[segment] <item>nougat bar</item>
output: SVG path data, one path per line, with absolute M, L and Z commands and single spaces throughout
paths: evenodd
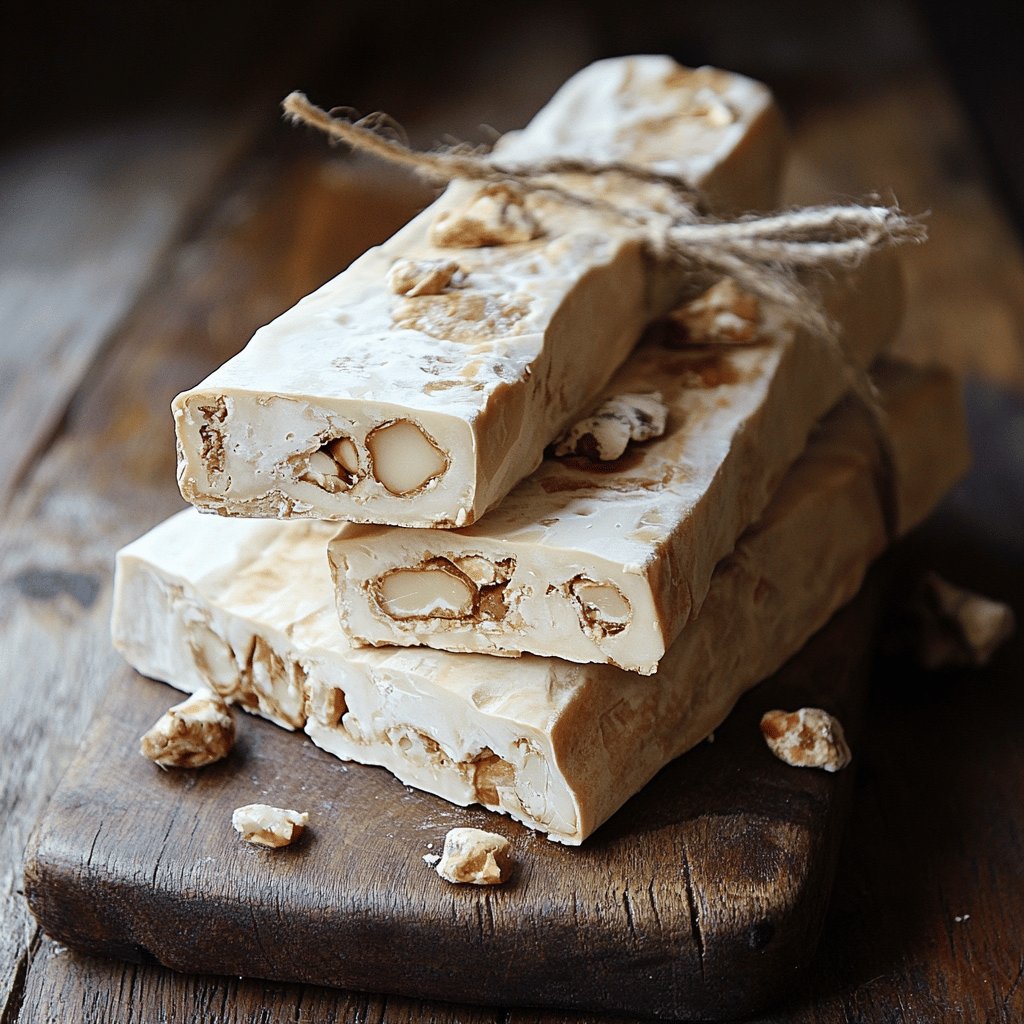
M 604 665 L 584 665 L 528 655 L 512 659 L 411 648 L 351 648 L 338 629 L 324 549 L 331 528 L 326 523 L 224 520 L 185 510 L 118 554 L 113 625 L 115 645 L 137 670 L 187 690 L 210 686 L 242 706 L 309 734 L 316 744 L 344 759 L 385 766 L 403 782 L 463 805 L 481 803 L 569 845 L 579 844 L 669 761 L 702 740 L 721 722 L 742 693 L 778 668 L 858 589 L 868 564 L 887 544 L 879 494 L 877 439 L 862 408 L 847 400 L 829 419 L 787 475 L 763 516 L 716 571 L 702 614 L 678 637 L 652 678 Z M 899 472 L 900 520 L 906 527 L 918 522 L 964 469 L 967 445 L 956 389 L 947 374 L 891 366 L 881 377 Z
M 627 448 L 619 459 L 603 462 L 586 456 L 550 457 L 479 522 L 460 530 L 356 526 L 344 527 L 329 548 L 340 618 L 348 636 L 361 644 L 424 645 L 450 651 L 549 655 L 579 662 L 606 663 L 650 675 L 676 636 L 699 611 L 717 563 L 763 510 L 783 474 L 803 450 L 813 425 L 840 399 L 847 385 L 838 353 L 819 338 L 788 326 L 777 309 L 754 315 L 755 344 L 675 347 L 653 341 L 638 348 L 611 381 L 605 397 L 656 395 L 668 417 L 662 436 Z M 884 252 L 832 292 L 830 306 L 850 358 L 866 367 L 894 335 L 902 312 L 901 282 L 894 254 Z M 736 308 L 749 310 L 750 297 L 733 292 Z M 740 319 L 729 307 L 719 315 Z
M 179 458 L 178 482 L 184 498 L 203 510 L 244 517 L 313 518 L 411 526 L 462 526 L 473 522 L 540 463 L 544 448 L 601 389 L 628 354 L 645 324 L 680 300 L 690 280 L 671 264 L 654 260 L 634 224 L 602 209 L 582 208 L 542 192 L 525 193 L 512 184 L 455 181 L 436 202 L 386 242 L 256 333 L 245 349 L 173 403 Z M 526 129 L 502 137 L 495 153 L 505 164 L 523 166 L 556 157 L 627 163 L 682 176 L 699 188 L 712 213 L 771 207 L 775 201 L 785 138 L 778 113 L 767 88 L 746 78 L 710 68 L 684 69 L 667 57 L 645 56 L 600 61 L 571 78 Z M 663 216 L 668 193 L 666 185 L 576 172 L 558 180 L 591 196 Z

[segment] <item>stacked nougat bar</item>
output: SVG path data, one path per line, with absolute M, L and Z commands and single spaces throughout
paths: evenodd
M 835 350 L 732 289 L 716 307 L 706 336 L 667 331 L 636 344 L 646 324 L 692 299 L 690 281 L 651 255 L 630 225 L 597 207 L 571 209 L 542 193 L 458 182 L 405 229 L 258 333 L 245 350 L 175 403 L 182 492 L 199 507 L 174 517 L 119 553 L 115 599 L 114 642 L 138 670 L 189 691 L 205 685 L 345 759 L 385 766 L 404 782 L 461 804 L 481 803 L 567 844 L 579 844 L 662 767 L 715 729 L 743 691 L 773 672 L 856 591 L 868 564 L 889 541 L 882 505 L 895 487 L 902 529 L 921 519 L 963 469 L 966 443 L 954 387 L 946 375 L 878 360 L 900 321 L 900 279 L 891 257 L 876 257 L 855 276 L 835 282 L 827 298 L 850 360 L 873 367 L 889 422 L 896 479 L 884 478 L 876 422 L 845 391 Z M 635 57 L 597 63 L 570 80 L 526 130 L 503 138 L 498 153 L 507 164 L 566 156 L 638 164 L 693 179 L 720 212 L 773 205 L 782 147 L 778 116 L 764 87 L 721 71 L 682 69 L 666 58 Z M 551 442 L 596 409 L 629 403 L 662 409 L 664 430 L 604 461 Z M 601 174 L 572 184 L 656 218 L 667 202 L 659 187 Z

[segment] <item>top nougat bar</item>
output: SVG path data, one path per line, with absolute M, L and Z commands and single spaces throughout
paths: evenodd
M 816 335 L 788 324 L 783 311 L 766 305 L 749 325 L 747 344 L 673 344 L 652 331 L 613 377 L 605 397 L 657 398 L 666 415 L 662 435 L 628 447 L 615 461 L 551 455 L 478 523 L 456 531 L 345 524 L 329 545 L 341 621 L 348 638 L 362 645 L 424 645 L 454 652 L 529 653 L 600 663 L 650 675 L 675 639 L 700 612 L 717 563 L 734 549 L 739 535 L 759 518 L 787 469 L 803 450 L 816 424 L 848 389 L 839 355 Z M 847 358 L 866 368 L 889 345 L 902 319 L 902 282 L 895 254 L 883 251 L 854 273 L 833 281 L 824 296 Z M 736 322 L 750 297 L 737 292 L 736 304 L 723 313 Z
M 179 485 L 185 498 L 203 510 L 244 517 L 310 518 L 421 527 L 460 527 L 474 522 L 540 464 L 545 447 L 589 406 L 626 358 L 646 324 L 688 297 L 688 283 L 674 267 L 654 260 L 635 227 L 600 210 L 571 207 L 543 192 L 521 193 L 507 186 L 455 181 L 436 202 L 386 242 L 256 333 L 244 350 L 173 403 L 179 454 Z M 775 202 L 785 140 L 781 121 L 768 89 L 746 78 L 710 68 L 684 69 L 667 57 L 647 56 L 603 60 L 572 77 L 524 130 L 503 136 L 495 153 L 508 166 L 574 156 L 599 163 L 624 162 L 682 176 L 699 188 L 709 211 L 722 214 L 771 207 Z M 664 209 L 666 186 L 607 176 L 568 175 L 565 185 L 650 210 Z M 454 262 L 458 269 L 446 284 L 444 271 L 416 295 L 424 261 L 429 272 Z

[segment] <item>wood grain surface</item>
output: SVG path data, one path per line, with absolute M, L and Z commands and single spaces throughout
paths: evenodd
M 0 222 L 0 436 L 17 440 L 0 450 L 0 495 L 8 493 L 51 437 L 74 392 L 180 232 L 234 158 L 251 146 L 254 123 L 250 115 L 232 124 L 210 114 L 198 121 L 180 118 L 155 125 L 139 118 L 119 122 L 98 132 L 25 145 L 0 165 L 0 187 L 6 214 Z
M 824 706 L 846 723 L 855 744 L 878 587 L 838 616 L 776 677 L 748 696 L 711 743 L 674 762 L 580 849 L 565 849 L 522 826 L 477 808 L 465 810 L 404 786 L 381 769 L 339 763 L 299 736 L 251 719 L 240 722 L 240 742 L 229 759 L 205 770 L 163 773 L 137 754 L 137 739 L 177 696 L 169 688 L 120 671 L 36 832 L 27 858 L 25 895 L 48 935 L 73 948 L 166 965 L 185 972 L 206 971 L 509 1007 L 554 1006 L 669 1018 L 729 1018 L 759 1010 L 799 982 L 813 951 L 828 897 L 851 775 L 792 769 L 771 756 L 757 726 L 770 707 Z M 510 882 L 496 889 L 447 885 L 422 861 L 457 825 L 495 830 L 509 838 L 518 865 Z M 233 809 L 254 801 L 309 811 L 312 828 L 296 847 L 277 854 L 245 847 L 228 827 Z
M 251 329 L 320 282 L 394 224 L 390 183 L 327 171 L 314 145 L 282 132 L 188 180 L 181 215 L 154 248 L 138 233 L 140 273 L 127 258 L 109 290 L 120 290 L 117 311 L 98 329 L 93 349 L 55 386 L 61 392 L 42 434 L 16 423 L 4 437 L 4 462 L 19 465 L 16 487 L 0 495 L 5 511 L 0 528 L 0 899 L 0 1023 L 48 1021 L 516 1021 L 567 1021 L 565 1013 L 472 1010 L 397 998 L 351 995 L 312 986 L 181 976 L 155 965 L 130 965 L 74 953 L 40 936 L 20 895 L 23 856 L 29 833 L 71 758 L 107 683 L 123 671 L 106 640 L 113 550 L 177 508 L 168 400 L 236 349 Z M 1024 714 L 1024 646 L 1018 637 L 987 670 L 935 681 L 895 673 L 877 677 L 868 711 L 871 725 L 858 745 L 852 812 L 821 945 L 800 993 L 761 1020 L 789 1024 L 868 1024 L 959 1020 L 1014 1024 L 1024 1018 L 1024 769 L 1019 724 Z M 908 260 L 910 325 L 900 344 L 924 356 L 938 353 L 965 372 L 977 458 L 974 473 L 913 545 L 920 561 L 1024 609 L 1023 478 L 1024 259 L 989 189 L 962 115 L 929 60 L 843 65 L 784 83 L 724 46 L 706 55 L 779 83 L 794 124 L 795 181 L 810 194 L 855 193 L 884 185 L 913 210 L 932 210 L 932 241 Z M 411 77 L 404 80 L 428 142 L 446 128 L 465 133 L 471 116 L 511 125 L 573 67 L 607 50 L 645 45 L 637 30 L 598 45 L 572 22 L 554 26 L 536 23 L 514 57 L 529 74 L 484 61 L 460 80 L 459 119 L 430 103 Z M 401 79 L 386 96 L 370 81 L 365 91 L 393 110 Z M 857 3 L 880 14 L 881 31 L 892 33 L 890 5 Z M 44 161 L 17 173 L 42 180 L 53 169 Z M 4 353 L 18 349 L 20 330 L 0 340 Z M 75 316 L 94 316 L 84 289 Z M 13 378 L 3 371 L 0 416 Z M 499 96 L 488 83 L 494 73 L 506 84 Z M 520 30 L 492 42 L 498 53 Z

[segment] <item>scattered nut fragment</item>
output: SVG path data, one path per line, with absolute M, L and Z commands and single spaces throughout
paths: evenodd
M 485 186 L 462 208 L 455 210 L 444 210 L 436 218 L 431 228 L 431 242 L 439 248 L 473 248 L 529 241 L 543 233 L 536 219 L 527 209 L 525 196 L 518 187 L 507 183 L 496 183 Z
M 840 722 L 824 710 L 817 708 L 802 708 L 794 712 L 775 710 L 766 712 L 761 718 L 760 727 L 767 744 L 776 757 L 790 765 L 800 767 L 815 767 L 834 772 L 846 767 L 852 759 Z
M 387 279 L 388 286 L 393 293 L 410 297 L 441 294 L 460 272 L 459 264 L 455 261 L 417 260 L 404 258 L 396 261 L 388 272 Z
M 232 825 L 245 841 L 252 844 L 272 848 L 278 848 L 290 845 L 302 835 L 308 823 L 309 817 L 308 813 L 261 804 L 250 804 L 236 809 L 232 815 Z
M 454 828 L 447 833 L 441 858 L 435 870 L 443 878 L 451 882 L 484 885 L 500 884 L 509 878 L 512 868 L 509 841 L 500 835 L 473 828 Z
M 1015 615 L 1007 605 L 950 583 L 935 573 L 928 573 L 923 581 L 914 606 L 915 634 L 912 640 L 918 662 L 928 670 L 970 667 L 981 667 L 987 664 L 999 646 L 1012 635 L 1015 628 Z
M 612 461 L 622 456 L 630 442 L 642 442 L 662 435 L 665 431 L 668 411 L 659 392 L 647 394 L 621 394 L 608 399 L 590 416 L 578 422 L 555 440 L 554 456 L 578 455 L 597 461 Z
M 197 768 L 213 763 L 226 757 L 233 747 L 235 739 L 235 724 L 229 707 L 221 696 L 208 689 L 201 689 L 167 711 L 140 740 L 140 750 L 142 754 L 162 767 Z
M 717 283 L 696 299 L 672 311 L 668 318 L 676 329 L 672 340 L 677 344 L 749 344 L 758 341 L 760 322 L 760 307 L 757 297 L 741 291 L 732 279 L 726 278 Z

